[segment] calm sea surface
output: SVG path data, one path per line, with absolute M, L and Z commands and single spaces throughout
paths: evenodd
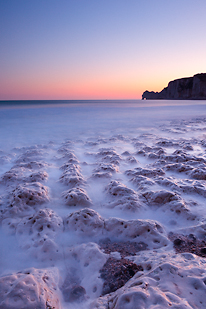
M 152 131 L 157 124 L 166 124 L 168 120 L 182 119 L 194 117 L 206 117 L 206 101 L 172 101 L 156 100 L 152 101 L 132 100 L 71 100 L 67 101 L 0 101 L 0 148 L 8 148 L 14 146 L 24 145 L 69 139 L 75 139 L 87 136 L 109 134 L 125 134 L 141 129 Z

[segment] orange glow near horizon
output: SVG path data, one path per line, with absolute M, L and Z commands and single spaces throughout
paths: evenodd
M 79 89 L 75 88 L 71 90 L 65 89 L 61 87 L 60 88 L 47 87 L 49 88 L 39 89 L 36 92 L 36 88 L 28 88 L 21 92 L 21 90 L 17 89 L 11 92 L 6 93 L 6 92 L 2 93 L 3 100 L 76 100 L 80 99 L 84 100 L 91 99 L 120 99 L 140 99 L 142 94 L 141 92 L 137 93 L 136 89 L 127 88 L 107 89 L 100 89 L 96 88 L 92 89 L 87 89 L 83 88 Z
M 122 1 L 111 2 L 111 1 L 61 1 L 63 2 L 45 0 L 41 4 L 37 1 L 12 1 L 0 1 L 1 40 L 0 75 L 0 100 L 29 100 L 128 99 L 140 99 L 145 90 L 158 92 L 167 86 L 168 82 L 177 78 L 193 76 L 194 74 L 206 72 L 205 52 L 206 48 L 206 42 L 204 39 L 206 1 L 200 5 L 191 0 L 187 1 L 187 9 L 184 4 L 177 1 L 162 1 L 160 6 L 154 1 L 134 1 L 130 3 Z
M 32 81 L 19 80 L 11 85 L 5 84 L 0 91 L 0 95 L 3 100 L 49 100 L 53 100 L 92 99 L 141 99 L 142 91 L 143 87 L 138 87 L 137 83 L 131 82 L 127 83 L 127 84 L 122 81 L 117 81 L 112 83 L 111 81 L 96 81 L 91 80 L 78 82 L 74 81 L 63 81 L 58 82 L 51 80 L 45 79 L 45 81 L 40 80 L 31 82 Z
M 191 70 L 184 74 L 172 72 L 165 72 L 165 75 L 159 68 L 159 72 L 156 71 L 154 67 L 150 72 L 140 68 L 136 75 L 132 71 L 131 77 L 128 71 L 125 70 L 125 74 L 107 74 L 107 72 L 103 72 L 99 76 L 91 73 L 91 76 L 87 77 L 85 72 L 82 74 L 73 74 L 72 77 L 66 74 L 62 74 L 56 75 L 52 72 L 32 75 L 26 74 L 26 76 L 22 74 L 18 79 L 10 76 L 0 80 L 1 87 L 0 90 L 0 100 L 72 100 L 119 99 L 119 100 L 123 99 L 141 99 L 143 93 L 145 90 L 158 92 L 168 85 L 168 82 L 177 78 L 193 76 L 196 72 Z
M 92 76 L 87 78 L 83 74 L 80 78 L 78 75 L 71 77 L 63 75 L 45 74 L 33 76 L 26 76 L 22 75 L 16 80 L 8 79 L 8 81 L 5 79 L 1 81 L 2 86 L 0 90 L 0 99 L 3 100 L 79 100 L 77 99 L 85 100 L 89 99 L 93 100 L 98 99 L 141 99 L 142 94 L 145 90 L 154 91 L 160 91 L 167 86 L 168 80 L 163 79 L 162 76 L 155 76 L 147 74 L 147 72 L 140 72 L 139 76 L 129 76 L 128 71 L 125 77 L 114 75 L 106 76 L 106 73 L 99 76 Z

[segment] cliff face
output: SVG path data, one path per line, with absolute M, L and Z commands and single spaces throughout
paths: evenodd
M 197 74 L 192 77 L 184 78 L 177 79 L 169 82 L 167 87 L 162 90 L 161 92 L 145 91 L 142 96 L 142 99 L 163 99 L 184 100 L 206 100 L 206 73 L 200 73 L 202 74 Z

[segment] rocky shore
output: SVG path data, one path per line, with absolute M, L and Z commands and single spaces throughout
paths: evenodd
M 18 143 L 12 138 L 13 143 L 11 147 L 2 144 L 0 150 L 0 309 L 146 309 L 206 309 L 206 303 L 206 141 L 206 104 L 172 104 L 167 105 L 153 102 L 154 108 L 147 108 L 152 105 L 146 102 L 136 109 L 136 103 L 123 109 L 121 104 L 121 114 L 117 107 L 112 110 L 108 103 L 103 106 L 108 115 L 112 113 L 112 122 L 118 119 L 115 125 L 116 130 L 103 131 L 100 136 L 96 131 L 97 125 L 94 121 L 95 133 L 90 135 L 89 130 L 78 136 L 73 135 L 78 128 L 76 121 L 81 114 L 80 109 L 84 109 L 83 114 L 90 114 L 89 121 L 96 120 L 100 109 L 99 103 L 92 109 L 91 104 L 77 105 L 76 118 L 72 103 L 65 108 L 45 108 L 49 116 L 47 123 L 54 139 L 61 122 L 65 122 L 65 136 L 58 130 L 58 140 L 42 140 L 37 130 L 45 116 L 43 107 L 24 109 L 7 109 L 7 123 L 13 122 L 12 135 L 28 122 L 26 129 L 29 133 L 28 144 Z M 119 126 L 125 115 L 130 123 L 135 110 L 134 128 L 125 125 L 120 131 Z M 168 120 L 166 110 L 180 116 Z M 9 141 L 8 131 L 5 126 L 2 135 Z M 2 109 L 0 122 L 3 123 L 6 111 Z M 58 122 L 52 121 L 52 112 L 55 117 L 61 115 Z M 24 120 L 18 121 L 20 112 L 24 112 Z M 32 116 L 38 125 L 32 127 Z M 149 113 L 151 126 L 146 122 Z M 157 115 L 161 115 L 161 121 L 157 121 Z M 67 137 L 71 129 L 73 136 Z M 73 117 L 75 124 L 70 127 Z M 129 114 L 124 113 L 130 108 Z
M 167 87 L 166 87 L 161 91 L 160 92 L 148 91 L 146 90 L 142 95 L 142 100 L 146 99 L 149 100 L 155 99 L 159 99 L 184 100 L 205 100 L 206 98 L 206 73 L 200 73 L 202 74 L 197 74 L 192 77 L 182 78 L 174 80 L 169 82 Z

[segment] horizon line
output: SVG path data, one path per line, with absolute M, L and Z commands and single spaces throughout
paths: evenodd
M 5 99 L 0 99 L 0 102 L 4 102 L 21 101 L 124 101 L 128 100 L 126 101 L 142 100 L 141 98 L 137 98 L 131 99 L 132 98 L 128 99 L 126 98 L 124 99 L 7 99 L 3 100 Z

